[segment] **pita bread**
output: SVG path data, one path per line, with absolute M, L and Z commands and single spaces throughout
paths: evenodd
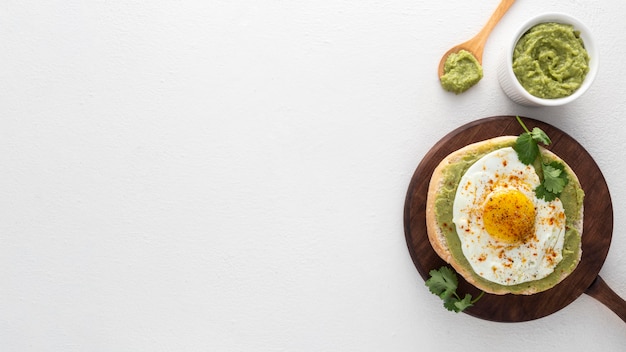
M 450 168 L 462 163 L 470 165 L 484 155 L 494 150 L 514 145 L 517 136 L 502 136 L 469 145 L 446 156 L 435 169 L 431 178 L 428 191 L 426 209 L 426 220 L 429 241 L 436 253 L 471 284 L 486 292 L 494 294 L 521 294 L 528 295 L 543 291 L 553 287 L 571 274 L 579 262 L 582 254 L 581 241 L 583 226 L 583 193 L 578 179 L 572 169 L 558 156 L 545 148 L 540 148 L 544 159 L 560 161 L 564 165 L 569 177 L 569 182 L 565 189 L 574 199 L 575 204 L 566 208 L 566 241 L 568 236 L 574 236 L 570 241 L 572 248 L 564 248 L 562 260 L 551 275 L 543 279 L 510 286 L 500 285 L 489 281 L 476 274 L 460 249 L 460 244 L 450 243 L 458 240 L 455 227 L 451 220 L 445 221 L 439 217 L 436 208 L 436 202 L 442 202 L 443 206 L 452 206 L 458 180 L 451 176 Z M 454 187 L 454 192 L 444 191 L 444 187 Z M 450 247 L 459 246 L 457 253 Z

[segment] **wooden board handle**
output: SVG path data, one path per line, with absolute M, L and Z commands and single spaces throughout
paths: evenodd
M 612 290 L 600 276 L 598 276 L 589 288 L 584 292 L 602 303 L 615 313 L 626 323 L 626 301 L 623 299 Z

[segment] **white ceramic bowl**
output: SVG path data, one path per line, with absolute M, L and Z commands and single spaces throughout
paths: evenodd
M 587 26 L 575 18 L 569 15 L 561 13 L 546 13 L 534 17 L 527 21 L 515 32 L 510 44 L 506 47 L 499 64 L 498 71 L 498 79 L 503 90 L 509 98 L 517 103 L 528 106 L 559 106 L 572 102 L 585 93 L 594 80 L 597 74 L 599 61 L 598 52 L 590 31 Z M 580 31 L 580 36 L 589 55 L 590 59 L 590 68 L 581 86 L 572 94 L 566 97 L 553 99 L 545 99 L 534 96 L 527 92 L 519 82 L 516 77 L 512 69 L 513 53 L 515 46 L 520 38 L 532 27 L 538 24 L 547 22 L 553 22 L 573 25 L 575 30 Z

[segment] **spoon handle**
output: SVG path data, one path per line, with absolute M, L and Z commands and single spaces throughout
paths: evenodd
M 515 1 L 516 0 L 502 0 L 491 16 L 488 21 L 485 25 L 475 37 L 471 40 L 476 47 L 475 47 L 473 52 L 478 56 L 477 60 L 482 63 L 482 50 L 478 50 L 479 48 L 483 48 L 491 32 Z
M 623 299 L 612 290 L 600 276 L 597 277 L 592 284 L 586 291 L 585 293 L 590 296 L 594 298 L 606 306 L 621 318 L 626 323 L 626 301 Z

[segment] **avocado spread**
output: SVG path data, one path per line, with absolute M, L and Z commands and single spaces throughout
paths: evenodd
M 521 85 L 532 95 L 540 98 L 551 99 L 566 97 L 575 92 L 582 84 L 589 69 L 590 58 L 578 31 L 572 25 L 557 23 L 542 23 L 533 27 L 522 36 L 514 48 L 512 65 L 513 71 Z
M 483 76 L 483 69 L 473 54 L 465 50 L 462 50 L 457 53 L 451 53 L 446 59 L 444 66 L 444 73 L 440 78 L 441 84 L 445 90 L 459 94 L 465 91 L 477 83 Z
M 449 250 L 460 265 L 472 274 L 473 278 L 484 286 L 496 289 L 505 287 L 485 279 L 475 273 L 463 253 L 460 240 L 456 232 L 456 228 L 452 221 L 453 215 L 452 210 L 457 187 L 461 178 L 469 167 L 483 156 L 494 150 L 512 146 L 515 141 L 496 144 L 489 144 L 475 153 L 467 155 L 462 161 L 448 165 L 443 173 L 444 185 L 437 196 L 435 203 L 435 212 L 437 221 L 445 236 Z M 505 286 L 512 293 L 518 293 L 531 287 L 535 287 L 542 290 L 553 287 L 559 280 L 562 274 L 571 272 L 576 268 L 579 255 L 581 235 L 573 228 L 572 224 L 580 220 L 580 210 L 583 205 L 584 193 L 580 185 L 575 178 L 570 177 L 570 181 L 559 197 L 563 205 L 566 218 L 566 229 L 562 255 L 563 259 L 556 266 L 554 272 L 542 279 L 509 286 Z M 543 154 L 544 161 L 551 160 L 549 155 Z

